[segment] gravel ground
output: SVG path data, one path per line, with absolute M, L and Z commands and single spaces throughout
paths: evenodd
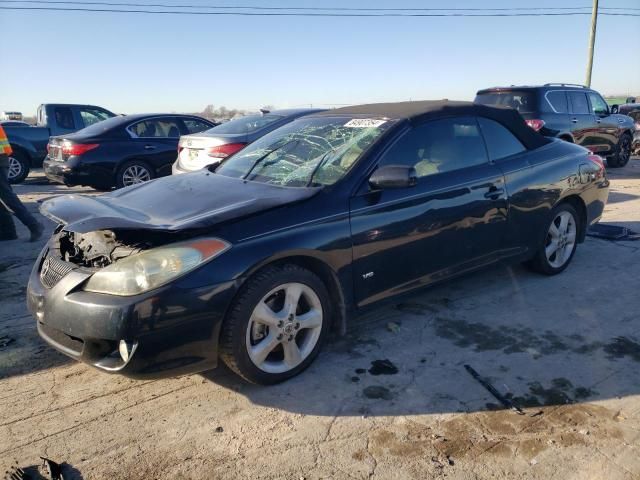
M 353 320 L 346 336 L 332 339 L 309 370 L 285 384 L 267 388 L 247 385 L 224 369 L 169 380 L 135 381 L 102 373 L 60 355 L 39 340 L 33 321 L 26 311 L 24 295 L 29 271 L 41 245 L 12 240 L 0 246 L 0 473 L 16 463 L 22 467 L 38 465 L 40 455 L 65 463 L 66 479 L 236 478 L 295 479 L 337 478 L 574 479 L 640 479 L 640 265 L 640 242 L 611 242 L 589 238 L 579 248 L 571 267 L 560 276 L 549 278 L 536 275 L 519 266 L 499 266 L 436 287 Z M 613 189 L 603 220 L 640 231 L 640 158 L 635 158 L 625 169 L 609 171 Z M 49 185 L 37 173 L 15 190 L 34 212 L 38 201 L 57 194 L 92 190 Z M 490 379 L 497 389 L 524 407 L 524 415 L 498 408 L 496 400 L 465 371 L 465 363 Z M 398 370 L 381 373 L 373 362 L 388 359 Z

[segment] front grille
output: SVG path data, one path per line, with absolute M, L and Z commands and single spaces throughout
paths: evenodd
M 40 272 L 40 278 L 43 285 L 48 288 L 52 288 L 54 286 L 64 277 L 69 273 L 76 268 L 73 264 L 59 260 L 52 256 L 47 256 L 42 264 Z

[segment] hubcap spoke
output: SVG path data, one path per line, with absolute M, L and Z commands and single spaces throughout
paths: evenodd
M 281 320 L 277 314 L 263 302 L 261 302 L 255 308 L 252 315 L 251 320 L 271 327 L 276 327 Z
M 276 346 L 280 343 L 275 334 L 271 333 L 256 345 L 251 348 L 250 355 L 255 363 L 259 366 L 264 362 L 269 354 L 273 351 Z
M 303 329 L 316 328 L 322 326 L 322 314 L 317 310 L 313 309 L 308 312 L 304 314 L 297 316 L 296 319 L 300 324 L 300 328 Z
M 555 221 L 551 223 L 551 225 L 549 231 L 550 234 L 553 239 L 557 239 L 559 237 L 560 233 L 557 226 L 555 225 Z
M 294 367 L 302 362 L 302 356 L 300 350 L 295 341 L 283 343 L 284 355 L 284 360 L 286 364 L 290 367 Z
M 558 250 L 558 243 L 554 241 L 553 241 L 545 248 L 545 252 L 548 259 Z
M 569 219 L 569 215 L 563 212 L 560 216 L 560 225 L 558 229 L 561 234 L 566 234 L 567 232 L 568 225 Z
M 287 287 L 286 292 L 284 310 L 289 315 L 295 315 L 302 291 L 301 284 L 292 284 Z

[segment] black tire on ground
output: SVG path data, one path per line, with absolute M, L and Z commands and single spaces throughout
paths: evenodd
M 571 262 L 577 248 L 578 238 L 581 226 L 581 220 L 575 208 L 569 203 L 562 203 L 554 208 L 550 213 L 548 222 L 545 225 L 545 230 L 542 243 L 532 260 L 526 263 L 530 268 L 536 272 L 548 275 L 555 275 L 560 273 L 566 269 Z M 560 265 L 554 265 L 547 255 L 546 250 L 552 240 L 550 231 L 552 223 L 558 224 L 558 219 L 561 214 L 568 214 L 572 217 L 575 232 L 574 235 L 573 245 L 567 255 L 566 260 Z
M 28 156 L 21 151 L 15 150 L 9 157 L 9 175 L 8 179 L 10 184 L 18 184 L 23 182 L 29 174 L 30 170 L 30 162 Z
M 607 158 L 607 165 L 612 168 L 620 168 L 625 166 L 629 161 L 631 154 L 631 148 L 632 138 L 630 134 L 626 133 L 620 137 L 617 145 L 615 154 L 612 156 Z
M 290 264 L 267 267 L 250 278 L 242 288 L 227 314 L 223 324 L 219 342 L 219 356 L 230 369 L 249 382 L 264 385 L 276 384 L 286 380 L 298 374 L 308 367 L 317 356 L 329 332 L 332 316 L 330 297 L 326 287 L 320 278 L 310 271 L 299 266 Z M 247 344 L 247 330 L 250 326 L 250 318 L 255 308 L 268 293 L 280 286 L 291 283 L 299 283 L 311 289 L 319 298 L 322 309 L 322 324 L 320 334 L 313 349 L 299 365 L 285 372 L 279 373 L 266 372 L 254 363 L 249 355 Z
M 131 172 L 131 169 L 142 169 L 146 171 L 148 175 L 148 180 L 153 180 L 156 176 L 155 170 L 151 166 L 145 162 L 141 160 L 133 160 L 124 163 L 119 167 L 116 173 L 115 180 L 115 184 L 116 188 L 122 188 L 130 185 L 126 180 L 126 176 L 128 172 Z

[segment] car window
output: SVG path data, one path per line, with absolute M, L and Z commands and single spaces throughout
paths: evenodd
M 196 133 L 204 131 L 211 128 L 210 125 L 200 120 L 194 119 L 182 119 L 189 133 Z
M 414 128 L 397 141 L 384 155 L 378 166 L 391 165 L 404 165 L 414 167 L 419 177 L 455 170 L 488 162 L 484 141 L 480 133 L 477 121 L 472 117 L 458 117 L 429 122 Z
M 547 100 L 553 108 L 557 113 L 568 113 L 568 103 L 566 95 L 564 91 L 549 91 L 546 95 Z
M 571 107 L 572 113 L 577 114 L 589 114 L 590 112 L 586 94 L 582 92 L 567 92 L 567 96 L 569 100 Z
M 269 114 L 261 115 L 250 115 L 232 120 L 228 122 L 212 128 L 206 131 L 207 136 L 208 135 L 214 136 L 218 134 L 249 134 L 276 122 L 284 118 L 284 117 L 280 115 Z
M 174 119 L 164 118 L 162 119 L 154 119 L 142 121 L 134 124 L 129 127 L 129 129 L 137 138 L 179 138 L 180 132 L 177 122 Z
M 66 129 L 75 129 L 75 123 L 73 118 L 73 114 L 71 108 L 67 107 L 55 107 L 54 112 L 55 120 L 58 127 Z
M 300 119 L 279 128 L 262 137 L 225 161 L 216 170 L 217 174 L 280 186 L 295 187 L 324 186 L 333 184 L 342 178 L 356 163 L 363 154 L 394 121 L 375 118 L 310 117 Z
M 107 119 L 113 117 L 113 114 L 101 109 L 89 108 L 80 109 L 80 115 L 83 121 L 85 127 L 92 125 L 96 123 Z
M 607 104 L 600 95 L 594 92 L 589 92 L 589 98 L 591 105 L 593 113 L 597 115 L 606 115 L 608 112 L 608 108 Z
M 532 113 L 536 111 L 536 94 L 532 91 L 495 91 L 478 94 L 475 99 L 475 103 L 493 106 L 505 106 L 513 108 L 522 113 Z
M 495 161 L 520 153 L 526 150 L 524 146 L 506 127 L 495 121 L 487 118 L 479 117 L 478 119 L 482 133 L 484 137 L 490 160 Z

